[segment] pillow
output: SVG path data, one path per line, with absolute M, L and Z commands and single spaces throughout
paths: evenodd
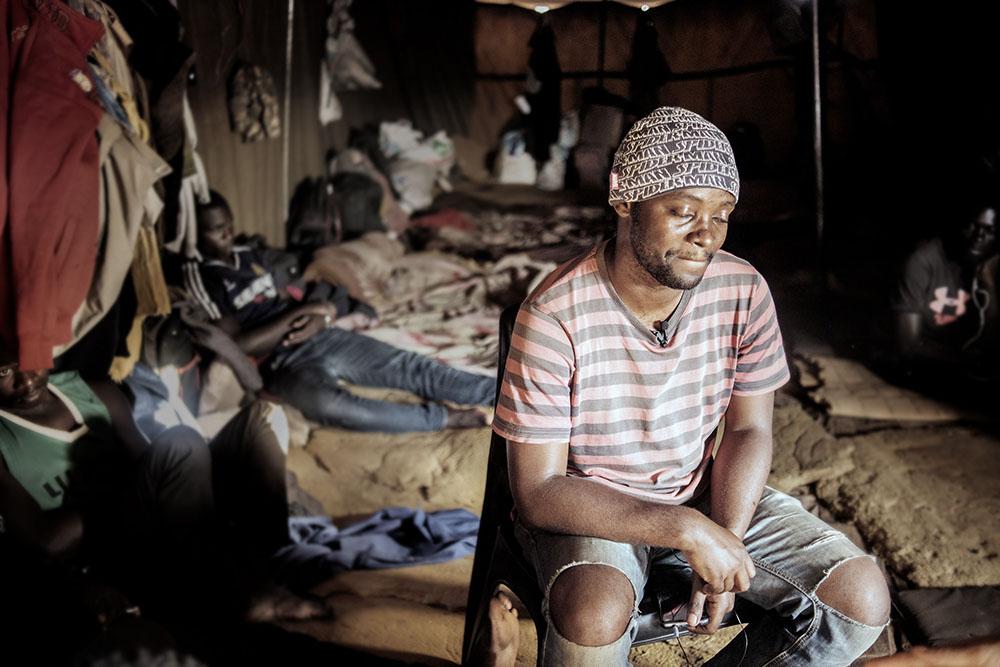
M 305 271 L 304 276 L 306 280 L 322 279 L 332 284 L 344 287 L 352 298 L 370 303 L 377 298 L 384 283 L 388 278 L 396 261 L 403 256 L 405 250 L 401 242 L 381 232 L 371 232 L 358 239 L 337 245 L 324 246 L 315 252 L 313 261 Z

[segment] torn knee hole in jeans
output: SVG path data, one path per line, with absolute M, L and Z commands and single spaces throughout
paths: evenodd
M 598 647 L 579 644 L 564 636 L 553 621 L 549 604 L 551 591 L 556 581 L 560 575 L 573 568 L 581 566 L 590 566 L 605 567 L 617 572 L 629 582 L 633 597 L 633 606 L 630 618 L 619 637 L 614 641 L 599 646 L 609 646 L 616 643 L 629 633 L 639 614 L 638 610 L 640 599 L 634 583 L 625 572 L 620 568 L 605 562 L 593 561 L 572 561 L 558 568 L 549 579 L 544 594 L 544 613 L 550 631 L 562 641 L 566 642 L 575 646 L 586 646 L 590 648 Z
M 545 600 L 549 598 L 551 590 L 557 578 L 563 573 L 572 568 L 580 566 L 597 566 L 609 568 L 619 573 L 629 582 L 632 589 L 635 609 L 638 610 L 639 596 L 633 583 L 624 570 L 608 563 L 596 561 L 571 561 L 557 569 L 550 578 L 546 586 L 544 593 Z
M 828 603 L 820 597 L 818 591 L 834 572 L 840 569 L 844 564 L 853 562 L 859 559 L 868 559 L 877 565 L 877 561 L 875 557 L 869 554 L 859 554 L 840 561 L 830 568 L 823 571 L 823 576 L 811 593 L 817 603 L 821 605 L 839 618 L 856 625 L 868 628 L 883 628 L 890 622 L 888 617 L 884 623 L 876 624 L 869 624 L 851 617 L 844 612 Z
M 544 593 L 544 598 L 546 601 L 546 611 L 548 611 L 548 606 L 547 602 L 550 598 L 551 589 L 560 575 L 572 568 L 580 566 L 592 566 L 607 567 L 621 574 L 630 585 L 633 595 L 633 610 L 632 615 L 634 619 L 638 614 L 640 595 L 636 590 L 635 585 L 623 569 L 605 562 L 583 560 L 585 561 L 572 561 L 558 568 L 548 580 Z M 546 619 L 551 623 L 551 618 Z

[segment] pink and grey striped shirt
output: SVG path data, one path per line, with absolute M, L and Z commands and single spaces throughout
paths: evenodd
M 674 504 L 691 499 L 707 467 L 716 430 L 733 396 L 772 392 L 787 381 L 789 374 L 774 306 L 765 279 L 747 262 L 721 250 L 716 254 L 699 286 L 684 292 L 673 314 L 663 325 L 664 343 L 623 304 L 610 282 L 602 244 L 555 270 L 527 299 L 518 313 L 493 428 L 506 439 L 530 444 L 569 443 L 567 474 L 591 479 L 635 495 Z

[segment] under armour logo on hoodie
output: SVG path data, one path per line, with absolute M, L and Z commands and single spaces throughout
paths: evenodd
M 958 290 L 957 298 L 949 296 L 950 288 L 942 286 L 935 289 L 934 292 L 935 300 L 928 305 L 934 313 L 934 323 L 940 326 L 949 324 L 955 321 L 965 314 L 966 310 L 966 304 L 970 297 L 969 293 L 961 289 Z

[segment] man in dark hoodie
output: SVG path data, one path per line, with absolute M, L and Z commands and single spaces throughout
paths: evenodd
M 996 287 L 1000 262 L 996 240 L 996 196 L 976 197 L 966 217 L 947 234 L 925 241 L 908 258 L 893 302 L 899 370 L 908 379 L 919 386 L 952 394 L 957 390 L 995 383 L 1000 374 L 1000 309 Z

